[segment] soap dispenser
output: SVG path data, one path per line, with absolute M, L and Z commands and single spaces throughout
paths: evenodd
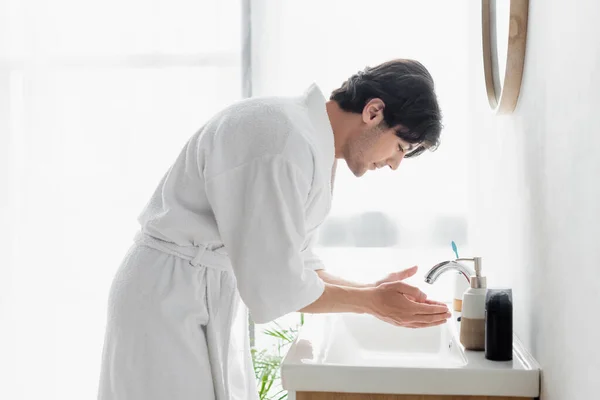
M 471 350 L 483 351 L 485 348 L 485 309 L 487 288 L 486 283 L 486 278 L 481 274 L 482 265 L 482 261 L 480 257 L 473 258 L 475 270 L 475 275 L 470 277 L 470 287 L 464 292 L 462 302 L 462 311 L 460 327 L 460 341 L 466 349 Z

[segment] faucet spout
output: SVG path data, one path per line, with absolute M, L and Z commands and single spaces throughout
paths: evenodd
M 458 259 L 456 260 L 450 260 L 439 263 L 432 267 L 425 276 L 425 282 L 432 284 L 443 274 L 448 271 L 453 270 L 460 272 L 467 280 L 470 284 L 470 277 L 476 273 L 464 264 L 457 261 L 467 260 L 471 261 L 473 259 Z

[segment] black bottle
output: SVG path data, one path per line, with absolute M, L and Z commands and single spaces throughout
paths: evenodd
M 486 296 L 485 335 L 485 357 L 490 360 L 497 361 L 508 361 L 512 360 L 513 346 L 513 316 L 512 293 L 512 289 L 489 289 Z

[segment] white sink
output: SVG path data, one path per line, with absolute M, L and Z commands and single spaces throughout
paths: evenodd
M 454 314 L 449 323 L 437 327 L 422 329 L 411 329 L 395 327 L 370 316 L 350 314 L 312 316 L 307 321 L 282 363 L 281 372 L 283 386 L 294 400 L 297 391 L 360 393 L 477 396 L 500 396 L 533 398 L 539 396 L 539 366 L 524 348 L 518 338 L 514 340 L 513 360 L 508 362 L 493 362 L 485 359 L 483 352 L 466 351 L 457 339 L 459 326 L 456 320 L 459 314 Z
M 466 364 L 466 359 L 456 344 L 452 335 L 448 329 L 448 325 L 439 326 L 417 330 L 393 326 L 369 315 L 348 314 L 333 316 L 331 320 L 330 340 L 324 353 L 323 363 L 328 364 L 363 366 L 409 366 L 413 367 L 440 366 L 454 366 Z

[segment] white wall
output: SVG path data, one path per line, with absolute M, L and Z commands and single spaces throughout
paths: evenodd
M 600 2 L 594 1 L 531 0 L 530 4 L 528 39 L 524 79 L 518 108 L 511 116 L 494 116 L 489 110 L 485 96 L 481 55 L 480 2 L 473 2 L 470 11 L 470 61 L 472 78 L 469 88 L 471 102 L 470 131 L 471 160 L 470 229 L 472 246 L 483 258 L 490 285 L 513 287 L 516 306 L 515 327 L 517 333 L 541 363 L 543 369 L 542 400 L 569 400 L 598 398 L 600 387 L 600 128 Z
M 380 212 L 397 222 L 400 233 L 399 245 L 404 248 L 420 246 L 429 248 L 443 244 L 445 257 L 452 257 L 450 242 L 455 239 L 461 252 L 466 254 L 468 244 L 462 234 L 467 212 L 466 132 L 468 95 L 463 89 L 467 84 L 467 2 L 396 0 L 306 0 L 300 1 L 252 0 L 252 66 L 254 95 L 298 95 L 312 82 L 316 82 L 327 96 L 347 78 L 363 68 L 396 58 L 413 58 L 422 62 L 430 71 L 436 83 L 436 90 L 444 116 L 445 131 L 440 148 L 434 153 L 427 153 L 417 159 L 404 161 L 399 171 L 381 170 L 357 180 L 342 161 L 337 167 L 335 192 L 330 219 L 352 217 L 368 211 Z M 445 230 L 436 228 L 445 219 L 456 219 L 454 225 Z M 424 25 L 435 29 L 424 32 Z

